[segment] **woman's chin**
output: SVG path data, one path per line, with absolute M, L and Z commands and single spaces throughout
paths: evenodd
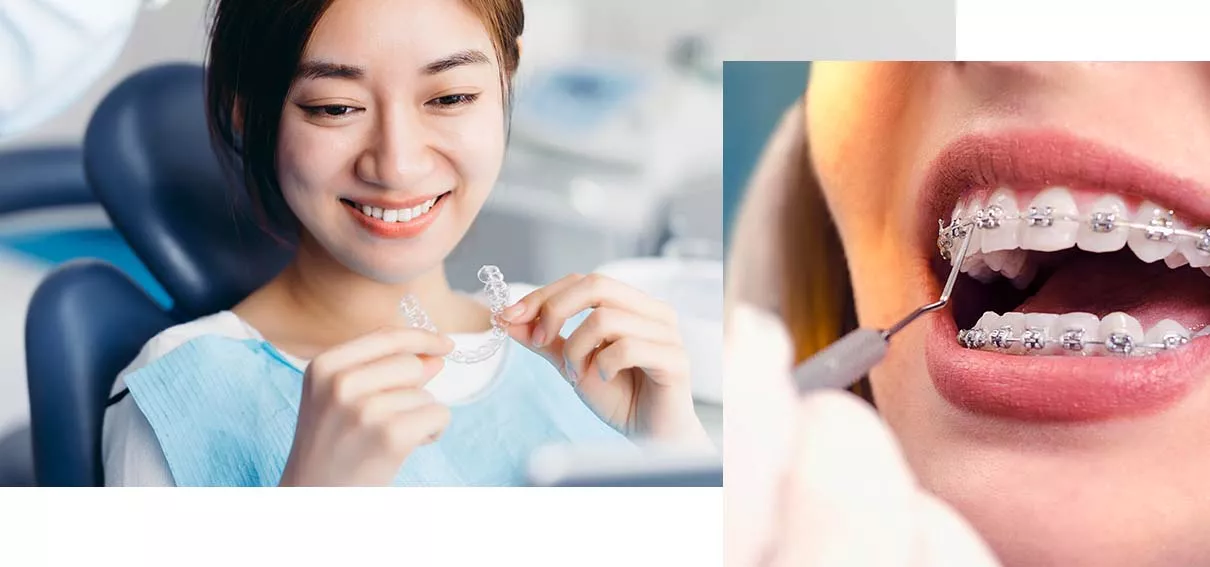
M 1009 419 L 952 404 L 936 390 L 920 348 L 929 337 L 927 329 L 916 328 L 902 334 L 883 367 L 902 371 L 893 376 L 883 370 L 872 377 L 879 409 L 896 432 L 906 456 L 922 486 L 953 505 L 977 528 L 1005 565 L 1210 565 L 1210 544 L 1205 543 L 1203 526 L 1210 525 L 1210 492 L 1204 488 L 1210 476 L 1210 459 L 1188 448 L 1210 446 L 1210 431 L 1202 425 L 1210 411 L 1210 387 L 1196 387 L 1180 400 L 1152 413 L 1109 420 L 1065 422 Z

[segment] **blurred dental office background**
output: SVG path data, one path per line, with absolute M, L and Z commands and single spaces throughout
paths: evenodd
M 694 391 L 700 416 L 721 448 L 722 418 L 721 353 L 723 276 L 722 47 L 735 44 L 727 34 L 728 0 L 609 0 L 526 0 L 525 51 L 518 79 L 509 150 L 499 183 L 478 220 L 447 264 L 453 285 L 472 292 L 479 286 L 474 274 L 481 264 L 498 264 L 510 280 L 544 284 L 571 272 L 603 271 L 672 303 L 681 314 L 682 331 L 692 359 Z M 209 1 L 205 0 L 0 0 L 0 16 L 19 23 L 61 16 L 58 33 L 87 38 L 84 43 L 59 42 L 40 59 L 29 58 L 32 44 L 56 40 L 50 30 L 31 37 L 7 37 L 0 26 L 0 486 L 33 484 L 24 334 L 28 303 L 45 275 L 61 263 L 80 258 L 97 258 L 115 265 L 164 306 L 173 302 L 99 207 L 84 170 L 84 134 L 98 104 L 117 84 L 137 72 L 166 63 L 203 62 Z M 201 113 L 202 108 L 181 108 L 181 113 Z

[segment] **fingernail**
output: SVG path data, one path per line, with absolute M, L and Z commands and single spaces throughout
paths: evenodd
M 546 334 L 543 328 L 539 327 L 534 332 L 531 338 L 532 340 L 532 344 L 536 347 L 540 347 L 544 346 L 545 342 Z
M 524 313 L 526 304 L 519 302 L 505 309 L 501 314 L 506 321 L 510 321 Z

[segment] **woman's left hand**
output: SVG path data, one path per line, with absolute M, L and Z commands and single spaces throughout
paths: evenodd
M 664 441 L 709 444 L 710 440 L 695 413 L 690 388 L 688 357 L 682 344 L 674 310 L 668 305 L 616 280 L 597 274 L 586 275 L 572 274 L 531 293 L 503 312 L 510 336 L 543 357 L 557 368 L 598 416 L 626 434 L 637 434 Z M 593 312 L 565 339 L 559 335 L 568 319 L 591 307 Z

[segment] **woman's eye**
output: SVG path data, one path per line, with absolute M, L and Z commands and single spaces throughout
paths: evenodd
M 356 107 L 345 105 L 320 105 L 318 106 L 305 106 L 301 107 L 309 116 L 316 117 L 340 117 L 358 110 Z
M 436 98 L 430 101 L 430 103 L 442 108 L 449 108 L 472 103 L 478 98 L 478 94 L 452 94 Z

